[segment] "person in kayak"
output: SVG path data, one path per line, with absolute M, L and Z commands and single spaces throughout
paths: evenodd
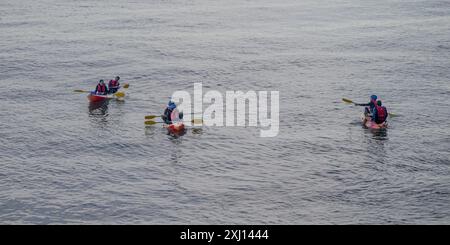
M 176 104 L 174 102 L 170 101 L 169 102 L 162 116 L 163 121 L 167 124 L 172 124 L 172 113 L 176 108 Z
M 120 82 L 119 84 L 120 77 L 118 76 L 116 76 L 115 79 L 109 81 L 108 87 L 109 89 L 109 93 L 112 94 L 116 93 L 120 87 Z
M 382 104 L 381 100 L 378 100 L 377 103 L 372 112 L 372 121 L 378 124 L 381 124 L 385 122 L 388 116 L 388 112 L 386 108 L 387 107 L 382 106 Z
M 376 106 L 377 100 L 377 96 L 375 95 L 371 95 L 369 103 L 361 104 L 355 103 L 356 106 L 365 106 L 364 114 L 367 116 L 370 116 L 371 114 L 371 113 Z
M 96 88 L 94 92 L 95 94 L 100 95 L 107 95 L 108 93 L 108 89 L 104 82 L 104 80 L 100 80 L 96 87 Z
M 183 112 L 179 112 L 177 108 L 175 103 L 171 101 L 170 100 L 162 116 L 163 121 L 167 124 L 172 124 L 174 120 L 175 121 L 178 121 L 182 119 L 183 119 Z

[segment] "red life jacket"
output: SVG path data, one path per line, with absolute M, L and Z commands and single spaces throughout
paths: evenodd
M 97 86 L 97 93 L 101 93 L 102 94 L 106 93 L 106 86 L 104 83 L 103 85 L 99 84 Z
M 118 87 L 119 85 L 118 81 L 114 80 L 110 80 L 109 82 L 109 86 L 112 87 Z
M 376 123 L 382 123 L 386 120 L 387 116 L 386 110 L 384 106 L 376 106 L 375 109 L 377 110 L 377 114 Z

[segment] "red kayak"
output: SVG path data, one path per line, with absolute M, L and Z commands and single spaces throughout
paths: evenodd
M 89 101 L 94 103 L 99 102 L 105 101 L 107 99 L 111 99 L 112 97 L 107 95 L 103 95 L 89 94 L 87 97 Z
M 387 128 L 388 125 L 386 121 L 380 124 L 374 123 L 376 122 L 371 121 L 371 117 L 367 117 L 363 115 L 362 117 L 363 125 L 368 128 L 371 129 L 382 129 Z
M 185 126 L 183 122 L 177 122 L 166 126 L 169 131 L 173 133 L 177 133 L 182 132 L 185 128 Z

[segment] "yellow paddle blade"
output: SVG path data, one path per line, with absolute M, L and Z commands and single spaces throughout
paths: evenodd
M 129 87 L 129 84 L 127 83 L 125 84 L 124 84 L 123 88 L 125 88 L 125 89 Z
M 153 119 L 159 116 L 153 115 L 149 115 L 144 117 L 146 118 L 144 119 Z
M 194 124 L 202 124 L 203 123 L 203 119 L 194 119 L 190 121 Z
M 74 90 L 74 92 L 83 93 L 90 93 L 90 91 L 80 90 Z
M 341 99 L 346 103 L 353 103 L 353 101 L 349 99 L 345 98 Z
M 123 92 L 116 92 L 114 95 L 117 97 L 124 97 L 125 95 L 125 93 Z
M 158 123 L 159 122 L 151 121 L 145 121 L 145 125 L 153 125 Z
M 395 117 L 399 115 L 394 113 L 393 113 L 389 113 L 387 114 L 391 117 Z

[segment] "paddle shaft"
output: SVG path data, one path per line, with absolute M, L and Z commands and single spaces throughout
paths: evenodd
M 347 103 L 353 103 L 355 105 L 359 105 L 359 104 L 354 102 L 351 100 L 346 98 L 342 98 L 343 101 Z M 398 115 L 394 113 L 389 113 L 387 114 L 391 117 L 394 117 Z

